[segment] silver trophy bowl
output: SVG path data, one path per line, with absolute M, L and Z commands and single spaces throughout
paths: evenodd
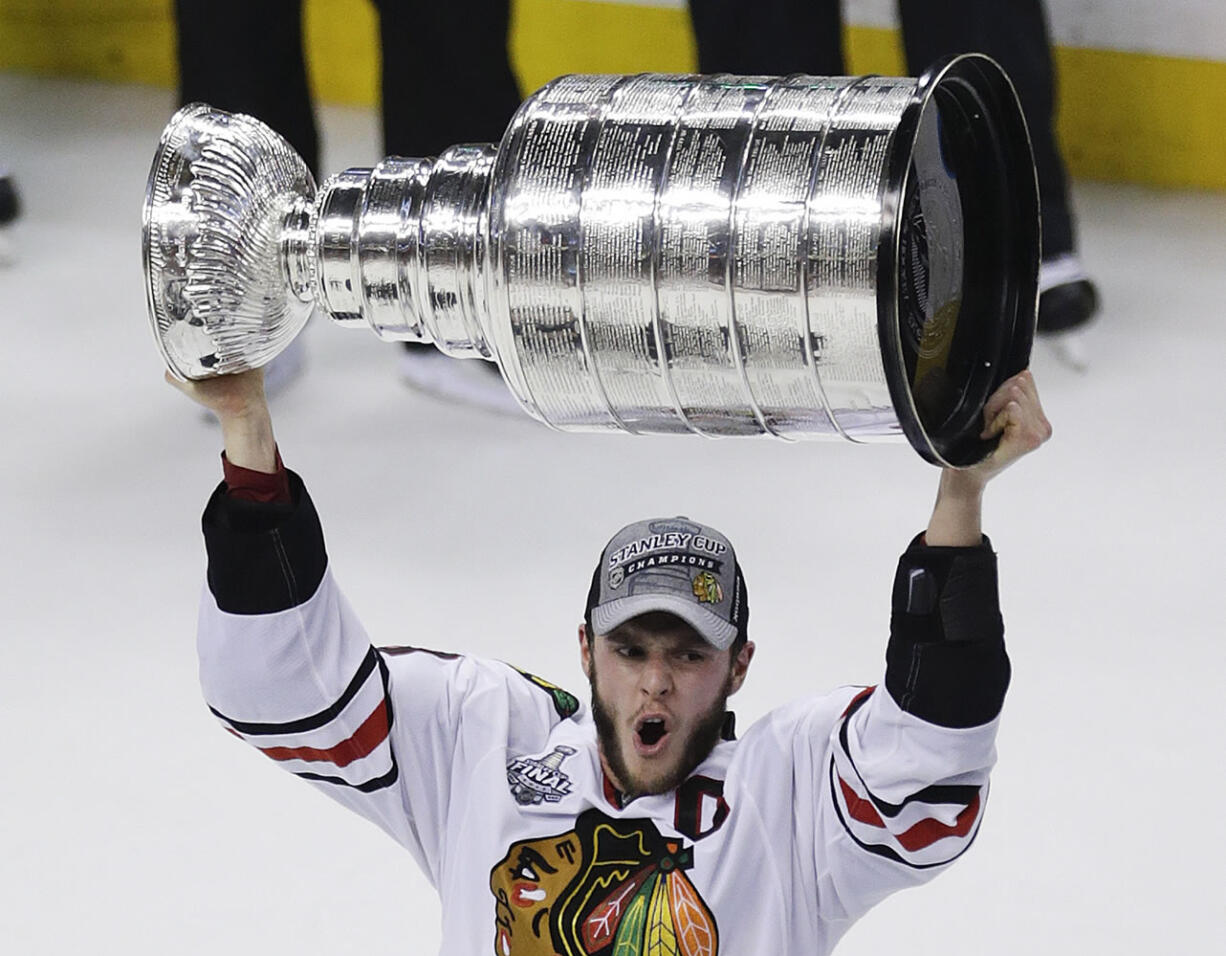
M 161 352 L 174 375 L 195 379 L 260 367 L 285 347 L 317 306 L 341 325 L 367 326 L 384 339 L 430 342 L 449 355 L 496 361 L 514 397 L 531 416 L 559 429 L 870 441 L 905 437 L 928 462 L 962 467 L 980 460 L 993 446 L 979 439 L 984 403 L 1001 382 L 1027 365 L 1034 332 L 1039 258 L 1038 196 L 1027 131 L 1012 85 L 994 60 L 972 53 L 938 65 L 921 77 L 563 76 L 525 100 L 499 144 L 456 146 L 431 159 L 387 158 L 372 169 L 347 169 L 318 188 L 290 145 L 256 120 L 194 104 L 177 112 L 162 136 L 150 174 L 144 210 L 144 262 L 151 319 Z

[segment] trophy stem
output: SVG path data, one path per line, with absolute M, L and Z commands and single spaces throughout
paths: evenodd
M 485 290 L 488 249 L 488 197 L 496 150 L 492 145 L 453 146 L 436 159 L 388 158 L 373 169 L 349 169 L 323 184 L 303 226 L 304 206 L 298 205 L 286 219 L 282 248 L 287 278 L 297 294 L 312 296 L 340 326 L 367 326 L 385 340 L 431 343 L 451 356 L 493 359 Z
M 298 300 L 305 303 L 313 303 L 314 277 L 314 260 L 311 243 L 311 227 L 315 203 L 305 197 L 295 197 L 284 219 L 281 234 L 281 250 L 280 255 L 286 283 Z

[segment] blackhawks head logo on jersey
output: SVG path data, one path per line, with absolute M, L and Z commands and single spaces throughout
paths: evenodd
M 693 866 L 693 849 L 678 841 L 666 840 L 649 820 L 614 820 L 594 809 L 579 816 L 574 830 L 562 834 L 517 842 L 491 872 L 490 887 L 495 899 L 495 956 L 716 956 L 719 947 L 715 919 L 685 873 Z

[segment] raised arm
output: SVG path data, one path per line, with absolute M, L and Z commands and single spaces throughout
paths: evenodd
M 451 780 L 467 781 L 471 770 L 460 762 L 470 753 L 485 756 L 492 741 L 503 740 L 521 754 L 540 751 L 551 728 L 568 715 L 547 688 L 506 665 L 410 647 L 374 647 L 331 572 L 321 524 L 303 480 L 280 463 L 259 370 L 192 383 L 170 383 L 218 416 L 225 446 L 224 480 L 211 494 L 202 521 L 208 559 L 208 589 L 201 604 L 197 642 L 205 701 L 224 729 L 285 769 L 379 826 L 411 851 L 435 883 L 440 883 L 453 795 Z M 479 701 L 480 719 L 460 719 L 472 700 Z
M 996 555 L 981 529 L 981 501 L 987 482 L 1052 435 L 1030 373 L 1024 372 L 1008 380 L 987 402 L 983 437 L 1002 436 L 993 454 L 973 468 L 943 471 L 936 503 L 927 531 L 914 539 L 899 561 L 894 583 L 884 685 L 857 695 L 843 714 L 832 737 L 829 796 L 831 813 L 823 818 L 822 852 L 830 859 L 832 847 L 844 847 L 830 875 L 840 906 L 854 912 L 865 908 L 894 888 L 925 880 L 966 851 L 976 835 L 987 799 L 989 772 L 995 761 L 995 735 L 1011 675 L 998 596 Z
M 321 524 L 303 481 L 280 464 L 260 370 L 195 382 L 167 381 L 218 417 L 225 447 L 224 481 L 212 492 L 201 521 L 208 559 L 208 590 L 201 603 L 197 639 L 201 686 L 210 709 L 225 729 L 289 771 L 377 823 L 405 845 L 422 852 L 404 815 L 398 760 L 391 741 L 392 713 L 388 665 L 375 649 L 330 574 Z
M 995 552 L 982 532 L 982 498 L 987 483 L 1020 458 L 1041 445 L 1052 433 L 1029 370 L 1008 379 L 990 398 L 985 408 L 983 437 L 1002 436 L 993 454 L 972 468 L 942 471 L 937 498 L 927 531 L 913 542 L 899 561 L 892 597 L 891 636 L 887 651 L 886 686 L 895 702 L 905 711 L 931 723 L 947 727 L 970 727 L 991 722 L 1000 711 L 1009 679 L 1009 667 L 1003 641 L 1004 630 L 999 605 Z

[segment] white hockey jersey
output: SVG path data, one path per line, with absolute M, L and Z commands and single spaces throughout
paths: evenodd
M 739 739 L 724 739 L 678 790 L 623 803 L 603 778 L 590 712 L 566 691 L 502 663 L 405 647 L 374 648 L 326 566 L 320 534 L 294 524 L 316 520 L 299 484 L 299 506 L 279 525 L 226 514 L 227 503 L 215 496 L 206 515 L 211 589 L 203 603 L 198 636 L 205 699 L 226 729 L 388 832 L 412 853 L 442 897 L 444 953 L 507 956 L 740 956 L 753 953 L 826 954 L 855 919 L 890 892 L 928 879 L 969 847 L 982 817 L 998 717 L 970 726 L 940 726 L 904 710 L 886 687 L 849 689 L 780 707 L 757 722 Z M 262 595 L 257 579 L 266 572 L 271 583 Z

